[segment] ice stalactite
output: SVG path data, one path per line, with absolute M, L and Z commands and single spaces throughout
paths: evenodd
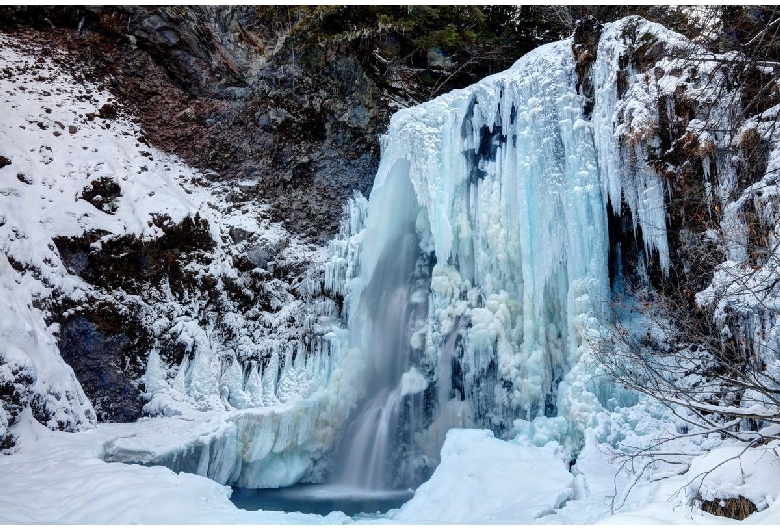
M 635 231 L 641 227 L 646 255 L 657 251 L 662 271 L 668 271 L 670 262 L 666 230 L 666 209 L 662 176 L 653 168 L 646 155 L 648 148 L 657 153 L 662 142 L 655 134 L 659 121 L 654 97 L 644 83 L 636 81 L 637 72 L 630 60 L 633 51 L 626 42 L 626 26 L 614 24 L 606 28 L 600 39 L 593 71 L 595 90 L 595 106 L 593 114 L 594 142 L 599 155 L 602 192 L 605 207 L 609 200 L 616 215 L 621 216 L 624 203 L 631 212 Z M 635 27 L 630 33 L 639 32 Z

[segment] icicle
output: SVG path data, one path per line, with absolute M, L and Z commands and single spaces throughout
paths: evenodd
M 258 368 L 258 363 L 253 361 L 251 365 L 245 388 L 245 391 L 251 399 L 251 406 L 257 407 L 261 407 L 264 405 L 263 396 L 263 389 L 262 380 Z
M 277 391 L 277 379 L 279 375 L 279 362 L 277 353 L 272 351 L 268 364 L 263 371 L 262 377 L 263 399 L 264 404 L 269 405 L 279 403 L 276 393 Z
M 166 381 L 167 374 L 163 367 L 160 358 L 158 348 L 153 348 L 149 353 L 146 370 L 143 380 L 146 393 L 153 394 L 158 392 L 168 387 L 169 386 Z

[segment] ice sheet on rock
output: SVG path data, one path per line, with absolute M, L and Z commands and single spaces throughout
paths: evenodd
M 772 125 L 780 116 L 780 106 L 775 106 L 745 122 L 733 140 L 738 146 L 746 134 L 756 134 L 767 146 L 767 166 L 761 179 L 740 191 L 735 182 L 724 183 L 722 218 L 719 231 L 711 235 L 712 241 L 718 243 L 724 250 L 726 259 L 715 268 L 710 285 L 696 295 L 697 303 L 713 312 L 716 321 L 724 336 L 732 338 L 745 355 L 764 366 L 755 376 L 762 385 L 770 389 L 780 375 L 780 365 L 777 358 L 777 346 L 780 342 L 780 322 L 777 317 L 780 306 L 780 288 L 777 284 L 777 274 L 780 269 L 780 255 L 778 251 L 780 239 L 780 188 L 777 181 L 780 170 L 780 133 Z M 748 391 L 743 402 L 747 406 L 767 406 L 765 397 Z
M 325 413 L 323 401 L 309 401 L 286 405 L 218 414 L 200 415 L 185 419 L 172 418 L 166 423 L 148 423 L 147 434 L 142 438 L 135 436 L 117 438 L 105 443 L 104 452 L 106 461 L 165 466 L 175 471 L 192 473 L 207 477 L 219 483 L 248 488 L 268 488 L 289 486 L 314 473 L 316 460 L 333 444 L 333 435 L 338 427 L 334 417 Z M 153 425 L 164 426 L 164 430 L 156 430 Z
M 665 178 L 672 168 L 660 163 L 670 146 L 664 146 L 660 135 L 667 134 L 673 140 L 680 137 L 698 146 L 709 200 L 719 202 L 722 209 L 729 200 L 737 177 L 730 155 L 722 155 L 733 141 L 735 108 L 740 105 L 740 91 L 730 91 L 725 98 L 721 87 L 728 75 L 725 61 L 663 26 L 634 16 L 604 26 L 593 67 L 595 102 L 592 119 L 594 139 L 599 155 L 603 199 L 610 202 L 615 213 L 620 214 L 624 205 L 630 210 L 635 230 L 641 229 L 647 255 L 656 250 L 662 271 L 668 272 L 670 261 L 666 229 Z M 683 101 L 695 101 L 682 131 L 674 106 Z M 636 65 L 649 58 L 653 65 L 641 68 Z
M 418 524 L 425 523 L 448 524 L 458 523 L 477 524 L 531 524 L 538 518 L 553 512 L 574 495 L 574 478 L 565 468 L 563 463 L 551 448 L 522 447 L 495 439 L 490 431 L 453 429 L 448 434 L 441 452 L 441 462 L 430 480 L 417 489 L 413 498 L 391 516 L 393 521 Z

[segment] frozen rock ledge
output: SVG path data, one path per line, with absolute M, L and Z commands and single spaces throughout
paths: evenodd
M 176 472 L 192 473 L 209 478 L 221 484 L 249 488 L 271 488 L 288 486 L 303 481 L 321 481 L 322 471 L 316 463 L 334 442 L 336 430 L 328 421 L 329 415 L 321 413 L 321 400 L 305 400 L 293 404 L 264 408 L 187 417 L 142 419 L 144 437 L 132 435 L 114 438 L 104 443 L 103 456 L 104 461 L 153 466 L 165 466 Z

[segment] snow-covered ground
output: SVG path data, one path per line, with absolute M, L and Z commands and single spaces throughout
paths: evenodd
M 780 486 L 780 443 L 747 450 L 735 444 L 695 457 L 689 472 L 653 482 L 640 481 L 633 485 L 630 474 L 621 472 L 605 446 L 598 446 L 592 433 L 572 473 L 558 456 L 555 442 L 545 447 L 523 446 L 495 439 L 488 431 L 463 429 L 450 431 L 442 451 L 442 461 L 431 479 L 416 490 L 413 500 L 383 516 L 350 518 L 337 511 L 325 517 L 307 514 L 240 510 L 229 501 L 230 488 L 191 473 L 177 473 L 166 467 L 107 462 L 103 459 L 120 447 L 147 448 L 149 456 L 160 453 L 174 445 L 191 444 L 229 426 L 238 412 L 187 418 L 147 418 L 131 424 L 101 424 L 95 429 L 79 433 L 51 432 L 26 414 L 12 429 L 20 435 L 21 447 L 17 453 L 0 458 L 0 524 L 64 523 L 69 524 L 334 524 L 357 523 L 585 524 L 599 522 L 609 524 L 722 524 L 736 521 L 706 514 L 688 502 L 699 494 L 704 499 L 743 494 L 764 509 L 743 521 L 748 524 L 768 524 L 780 521 L 780 505 L 776 502 Z M 612 498 L 619 498 L 612 515 Z
M 101 424 L 97 429 L 76 433 L 53 432 L 41 426 L 28 416 L 22 419 L 17 429 L 21 435 L 21 449 L 15 454 L 0 458 L 0 473 L 3 479 L 0 489 L 0 521 L 4 524 L 244 524 L 319 523 L 338 524 L 348 519 L 337 513 L 325 518 L 311 515 L 243 511 L 235 508 L 229 500 L 230 489 L 204 477 L 186 473 L 176 473 L 163 466 L 146 467 L 136 464 L 107 463 L 101 458 L 106 444 L 118 438 L 136 437 L 154 445 L 160 438 L 192 431 L 182 428 L 181 420 L 167 418 L 143 420 L 129 424 Z M 204 426 L 190 421 L 194 428 Z

